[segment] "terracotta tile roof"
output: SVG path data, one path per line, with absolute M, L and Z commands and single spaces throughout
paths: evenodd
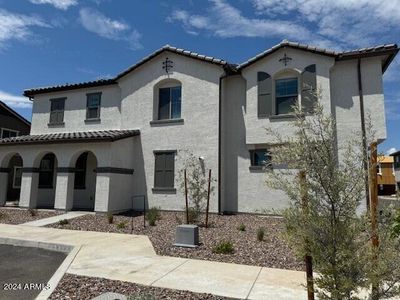
M 392 60 L 399 50 L 397 44 L 386 44 L 367 48 L 363 48 L 347 51 L 343 51 L 341 52 L 317 47 L 305 44 L 301 44 L 296 42 L 291 42 L 287 40 L 283 40 L 282 42 L 263 52 L 251 58 L 245 62 L 239 65 L 238 68 L 240 70 L 252 64 L 262 58 L 269 55 L 282 48 L 287 47 L 298 49 L 314 53 L 333 57 L 337 60 L 354 59 L 354 58 L 363 57 L 385 55 L 389 55 L 388 59 L 383 66 L 383 70 L 384 72 Z
M 57 133 L 34 135 L 29 135 L 14 137 L 10 138 L 0 139 L 0 146 L 4 145 L 27 144 L 45 144 L 64 143 L 87 142 L 111 142 L 122 139 L 138 135 L 140 135 L 140 130 L 107 130 L 105 131 L 95 131 L 79 132 Z
M 219 65 L 225 69 L 228 74 L 240 72 L 240 70 L 252 64 L 262 58 L 284 47 L 289 47 L 314 53 L 333 57 L 337 60 L 354 59 L 354 58 L 363 57 L 383 55 L 389 55 L 383 65 L 383 72 L 385 71 L 399 50 L 396 44 L 388 44 L 372 47 L 340 52 L 335 51 L 300 43 L 283 40 L 282 42 L 251 58 L 245 62 L 239 65 L 230 64 L 226 61 L 221 59 L 178 48 L 168 45 L 166 45 L 152 53 L 113 78 L 109 79 L 104 79 L 79 83 L 35 88 L 26 90 L 24 92 L 24 96 L 31 97 L 37 94 L 60 91 L 116 84 L 118 80 L 158 55 L 166 51 L 210 63 Z
M 80 83 L 59 85 L 55 86 L 42 87 L 30 89 L 24 91 L 24 96 L 31 97 L 37 94 L 67 90 L 80 89 L 80 88 L 101 86 L 108 85 L 117 84 L 117 80 L 121 78 L 140 66 L 147 62 L 158 55 L 166 51 L 203 61 L 223 66 L 228 65 L 227 61 L 213 57 L 204 55 L 194 52 L 175 47 L 168 45 L 166 45 L 152 53 L 127 69 L 119 74 L 115 77 L 111 79 L 103 79 L 99 80 Z

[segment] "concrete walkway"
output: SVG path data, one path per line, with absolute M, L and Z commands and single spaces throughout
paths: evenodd
M 67 219 L 71 219 L 82 216 L 88 214 L 89 214 L 89 212 L 71 211 L 70 212 L 47 218 L 45 218 L 21 224 L 22 225 L 32 226 L 39 227 L 59 222 L 61 220 Z
M 41 243 L 51 243 L 81 247 L 66 270 L 67 273 L 125 281 L 165 288 L 177 289 L 243 299 L 306 299 L 306 292 L 302 284 L 305 284 L 305 276 L 303 272 L 207 261 L 163 256 L 157 256 L 147 236 L 111 233 L 89 232 L 25 226 L 0 224 L 0 238 L 33 241 Z

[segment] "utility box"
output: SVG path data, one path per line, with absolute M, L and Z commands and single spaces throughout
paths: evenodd
M 186 225 L 179 225 L 176 230 L 176 238 L 174 246 L 185 247 L 194 248 L 198 246 L 199 244 L 199 230 L 198 226 L 194 225 L 188 225 L 184 224 Z

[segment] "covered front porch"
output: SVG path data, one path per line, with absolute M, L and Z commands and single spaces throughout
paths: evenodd
M 0 207 L 10 203 L 17 203 L 18 207 L 29 208 L 53 208 L 59 210 L 84 210 L 100 212 L 116 212 L 130 209 L 133 181 L 133 146 L 140 133 L 136 130 L 110 130 L 105 131 L 81 132 L 23 136 L 0 140 Z

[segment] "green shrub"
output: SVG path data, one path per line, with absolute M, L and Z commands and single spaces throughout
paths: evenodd
M 59 225 L 63 226 L 69 224 L 69 221 L 66 219 L 61 220 L 59 221 Z
M 266 230 L 262 227 L 258 229 L 257 232 L 257 240 L 260 241 L 260 242 L 264 240 L 265 231 Z
M 122 221 L 121 222 L 117 224 L 117 228 L 120 229 L 124 229 L 126 226 L 126 222 Z
M 32 217 L 37 216 L 37 210 L 32 208 L 29 208 L 28 211 L 29 213 Z
M 238 227 L 237 229 L 240 231 L 246 231 L 246 227 L 242 222 Z
M 220 242 L 214 247 L 213 252 L 219 254 L 232 254 L 234 251 L 234 247 L 232 242 L 228 241 L 224 241 Z
M 188 222 L 189 224 L 193 224 L 197 223 L 201 213 L 193 207 L 189 207 L 188 210 Z
M 113 219 L 113 214 L 109 212 L 108 214 L 107 212 L 107 219 L 109 224 L 112 224 L 114 220 Z
M 156 225 L 156 221 L 160 219 L 160 212 L 159 208 L 155 207 L 151 207 L 146 213 L 146 219 L 151 227 Z

